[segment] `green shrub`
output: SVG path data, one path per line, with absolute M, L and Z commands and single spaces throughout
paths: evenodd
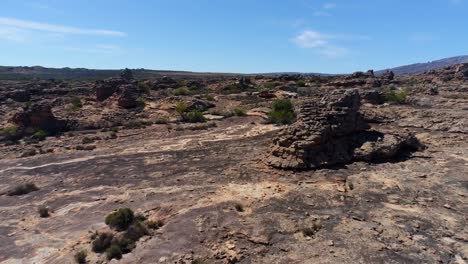
M 33 134 L 33 138 L 40 140 L 44 140 L 48 135 L 49 134 L 45 131 L 43 130 L 39 130 L 37 131 Z
M 80 107 L 81 109 L 83 105 L 80 98 L 76 97 L 73 97 L 71 100 L 71 102 L 72 106 L 79 109 Z
M 392 102 L 400 104 L 402 104 L 406 102 L 406 99 L 408 94 L 406 90 L 395 90 L 387 89 L 384 93 L 384 98 L 386 102 Z
M 134 214 L 132 210 L 128 208 L 121 208 L 116 211 L 111 213 L 105 219 L 105 223 L 110 227 L 117 230 L 118 231 L 123 231 L 127 229 L 134 221 Z
M 41 218 L 46 218 L 50 216 L 49 211 L 49 210 L 46 206 L 42 205 L 40 207 L 39 205 L 38 211 Z
M 141 222 L 137 221 L 136 221 L 128 227 L 124 234 L 124 237 L 131 240 L 136 241 L 137 241 L 142 237 L 149 234 L 148 230 L 146 228 Z
M 106 256 L 108 260 L 114 259 L 121 259 L 122 257 L 122 253 L 121 249 L 118 245 L 114 244 L 115 245 L 111 245 L 106 251 Z
M 6 137 L 13 138 L 17 136 L 18 132 L 18 126 L 14 125 L 12 125 L 7 127 L 6 127 L 0 130 L 0 135 L 2 135 Z
M 87 263 L 87 259 L 86 261 L 87 256 L 87 252 L 85 250 L 81 250 L 79 251 L 74 255 L 74 259 L 77 264 L 83 264 Z
M 176 89 L 175 89 L 172 91 L 173 95 L 177 96 L 188 95 L 190 94 L 190 91 L 185 87 L 181 87 Z
M 123 125 L 123 126 L 128 129 L 137 129 L 145 127 L 145 124 L 140 120 L 131 120 L 127 122 Z
M 149 95 L 151 93 L 151 89 L 149 85 L 145 82 L 140 82 L 142 81 L 138 82 L 138 89 L 142 92 Z
M 237 107 L 232 110 L 232 111 L 234 115 L 239 116 L 245 116 L 247 115 L 246 110 L 242 109 L 244 108 Z
M 129 253 L 136 247 L 135 242 L 135 241 L 129 238 L 123 236 L 113 242 L 113 246 L 114 245 L 118 246 L 123 254 L 125 254 Z
M 263 87 L 267 89 L 272 89 L 278 86 L 279 84 L 275 82 L 268 82 L 264 84 Z
M 300 80 L 296 81 L 296 84 L 300 87 L 305 87 L 306 86 L 306 82 L 303 80 Z
M 137 105 L 140 107 L 145 107 L 147 100 L 143 97 L 138 97 L 136 100 Z
M 101 253 L 107 250 L 111 245 L 114 238 L 114 235 L 111 233 L 99 233 L 92 243 L 92 251 L 97 253 Z
M 192 111 L 185 113 L 184 113 L 182 117 L 185 122 L 195 123 L 200 122 L 205 122 L 206 120 L 204 116 L 203 117 L 203 112 L 199 110 L 192 110 Z
M 15 196 L 24 195 L 40 189 L 33 183 L 24 183 L 26 184 L 21 184 L 16 186 L 16 187 L 9 191 L 7 193 L 8 196 Z
M 294 111 L 294 107 L 292 103 L 289 99 L 278 99 L 273 102 L 272 110 L 268 113 L 268 115 L 270 122 L 277 124 L 289 124 L 293 122 L 295 120 L 296 116 Z
M 183 102 L 179 102 L 175 107 L 175 111 L 181 116 L 184 114 L 187 109 L 187 103 Z

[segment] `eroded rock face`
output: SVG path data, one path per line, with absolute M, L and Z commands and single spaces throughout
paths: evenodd
M 126 84 L 128 84 L 128 81 L 122 78 L 112 78 L 104 80 L 100 81 L 97 81 L 95 85 L 96 97 L 97 101 L 101 102 L 112 96 L 112 95 L 118 91 L 120 86 Z
M 51 134 L 54 134 L 64 128 L 64 122 L 56 119 L 51 110 L 51 106 L 46 103 L 38 103 L 30 106 L 15 114 L 10 121 L 16 124 L 19 128 L 24 129 L 30 128 L 37 129 L 41 129 Z
M 139 94 L 138 90 L 136 86 L 132 84 L 126 84 L 128 85 L 123 85 L 120 87 L 121 91 L 122 91 L 118 100 L 118 105 L 123 108 L 129 109 L 131 108 L 135 108 L 138 104 L 137 105 L 137 100 L 139 96 Z
M 304 103 L 300 106 L 297 122 L 283 131 L 274 141 L 267 163 L 276 168 L 301 170 L 313 169 L 347 163 L 357 160 L 369 161 L 392 158 L 399 154 L 399 152 L 407 147 L 417 147 L 418 141 L 410 134 L 386 135 L 375 131 L 368 131 L 369 126 L 359 114 L 360 102 L 360 97 L 357 90 L 337 91 L 319 100 L 311 100 Z

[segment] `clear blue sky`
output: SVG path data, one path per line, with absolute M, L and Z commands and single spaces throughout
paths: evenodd
M 0 0 L 0 65 L 41 65 L 51 67 L 80 67 L 110 69 L 127 67 L 132 68 L 227 72 L 273 72 L 284 71 L 342 73 L 360 70 L 377 69 L 453 56 L 468 54 L 468 0 L 332 0 L 328 1 L 310 0 L 72 0 Z

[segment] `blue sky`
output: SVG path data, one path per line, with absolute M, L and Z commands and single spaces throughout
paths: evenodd
M 308 72 L 341 73 L 371 69 L 378 69 L 453 56 L 468 54 L 468 0 L 332 0 L 328 1 L 306 0 L 79 0 L 72 1 L 55 0 L 1 0 L 0 17 L 0 65 L 39 65 L 51 67 L 81 67 L 105 69 L 134 68 L 248 73 L 289 71 Z

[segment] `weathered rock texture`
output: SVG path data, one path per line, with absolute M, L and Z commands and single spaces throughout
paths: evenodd
M 407 148 L 417 148 L 420 143 L 409 133 L 390 134 L 386 135 L 380 132 L 368 130 L 369 126 L 363 119 L 359 113 L 360 103 L 360 96 L 356 89 L 336 92 L 319 100 L 310 100 L 301 104 L 298 116 L 298 121 L 286 129 L 274 140 L 273 147 L 267 161 L 271 165 L 278 168 L 304 170 L 343 164 L 358 160 L 369 161 L 376 161 L 396 157 L 403 150 Z
M 25 108 L 21 111 L 17 113 L 12 117 L 11 122 L 15 123 L 19 128 L 24 130 L 28 128 L 37 129 L 41 129 L 51 134 L 53 134 L 63 129 L 65 125 L 63 121 L 56 119 L 51 110 L 51 106 L 46 103 L 38 103 Z

